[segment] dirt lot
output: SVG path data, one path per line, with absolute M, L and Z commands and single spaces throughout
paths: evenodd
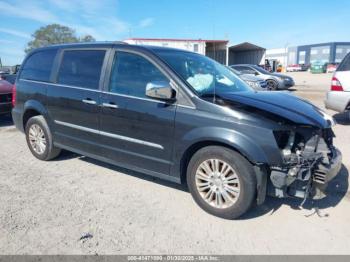
M 344 166 L 336 179 L 330 186 L 330 195 L 322 201 L 307 204 L 306 209 L 298 209 L 299 200 L 274 199 L 268 198 L 265 204 L 254 209 L 241 219 L 236 221 L 228 221 L 206 214 L 195 204 L 190 195 L 183 187 L 115 167 L 87 158 L 67 152 L 55 161 L 41 162 L 32 157 L 26 146 L 24 136 L 14 129 L 10 120 L 0 117 L 0 254 L 161 254 L 336 254 L 350 254 L 350 238 L 350 195 L 348 191 L 348 171 L 350 167 L 349 152 L 350 137 L 348 133 L 350 121 L 342 115 L 335 115 L 339 123 L 335 128 L 336 138 L 335 143 L 344 154 Z M 325 93 L 329 88 L 331 75 L 312 75 L 308 73 L 293 73 L 297 84 L 294 93 L 307 99 L 322 107 Z M 321 216 L 314 213 L 313 205 L 319 207 Z

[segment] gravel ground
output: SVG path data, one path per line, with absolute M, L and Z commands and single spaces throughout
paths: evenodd
M 342 122 L 335 129 L 337 137 L 335 142 L 344 154 L 344 164 L 340 174 L 331 184 L 329 197 L 314 203 L 308 202 L 304 210 L 297 209 L 300 201 L 268 198 L 265 204 L 255 208 L 239 220 L 233 221 L 224 220 L 207 214 L 198 207 L 184 187 L 125 170 L 84 157 L 67 152 L 55 161 L 41 162 L 32 157 L 26 145 L 24 136 L 13 127 L 9 118 L 0 117 L 0 254 L 349 254 L 350 236 L 348 225 L 350 218 L 350 196 L 348 192 L 349 146 L 350 142 L 347 132 L 350 121 L 344 116 L 335 115 Z M 293 73 L 297 84 L 295 94 L 310 100 L 320 106 L 330 83 L 330 75 L 312 75 L 308 73 Z M 314 205 L 319 208 L 321 214 L 315 214 Z

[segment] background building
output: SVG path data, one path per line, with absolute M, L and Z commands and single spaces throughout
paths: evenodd
M 210 57 L 223 64 L 228 64 L 228 56 L 227 45 L 229 41 L 225 40 L 213 40 L 191 39 L 168 39 L 146 38 L 131 38 L 123 41 L 130 44 L 143 45 L 148 45 L 168 47 L 182 49 L 198 53 Z
M 124 41 L 131 44 L 159 46 L 177 48 L 195 52 L 212 58 L 221 63 L 226 65 L 241 64 L 252 64 L 263 65 L 267 59 L 273 70 L 276 70 L 277 66 L 282 65 L 284 69 L 289 65 L 301 64 L 308 65 L 317 61 L 327 63 L 340 63 L 346 54 L 350 52 L 350 42 L 333 42 L 307 45 L 270 49 L 266 49 L 251 43 L 245 42 L 236 45 L 228 46 L 229 41 L 225 40 L 182 39 L 168 39 L 146 38 L 131 38 Z
M 286 48 L 268 49 L 265 54 L 265 59 L 269 60 L 271 64 L 275 61 L 279 63 L 285 67 L 289 65 L 300 64 L 309 65 L 317 61 L 327 63 L 340 63 L 346 54 L 350 52 L 350 42 L 331 42 L 329 43 L 323 43 L 290 47 Z
M 326 63 L 340 63 L 346 54 L 350 52 L 350 42 L 333 42 L 329 43 L 325 43 L 309 45 L 298 46 L 297 51 L 296 64 L 311 64 L 314 62 L 318 61 Z

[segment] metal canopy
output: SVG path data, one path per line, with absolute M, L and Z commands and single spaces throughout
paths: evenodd
M 248 42 L 244 42 L 244 43 L 239 44 L 229 47 L 229 50 L 235 52 L 250 51 L 257 50 L 261 50 L 265 51 L 266 49 L 262 47 L 252 44 Z

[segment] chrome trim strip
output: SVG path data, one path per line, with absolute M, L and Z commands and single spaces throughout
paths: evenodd
M 94 142 L 74 137 L 58 132 L 54 133 L 56 134 L 67 138 L 74 140 L 89 144 L 95 146 L 99 146 L 103 148 L 131 155 L 138 157 L 139 157 L 154 161 L 170 165 L 172 164 L 172 162 L 165 160 L 153 157 L 146 155 L 141 154 L 125 150 L 118 148 L 113 147 L 106 145 L 101 145 Z
M 19 81 L 32 82 L 32 83 L 47 84 L 51 84 L 53 83 L 43 81 L 39 81 L 35 80 L 24 79 L 20 78 Z
M 97 130 L 81 126 L 72 124 L 69 123 L 56 120 L 54 120 L 55 123 L 61 125 L 84 131 L 96 134 L 97 134 L 101 133 Z
M 117 139 L 124 140 L 130 142 L 136 143 L 144 145 L 161 149 L 165 149 L 161 145 L 145 141 L 128 137 L 119 135 L 113 134 L 106 132 L 100 131 L 100 133 L 101 135 Z
M 128 137 L 120 135 L 118 135 L 106 132 L 93 129 L 77 125 L 56 120 L 54 122 L 57 124 L 65 126 L 84 131 L 109 137 L 134 143 L 140 144 L 156 148 L 163 150 L 164 148 L 163 146 L 150 142 L 133 138 Z
M 104 94 L 113 95 L 130 98 L 146 101 L 155 102 L 153 103 L 167 104 L 167 102 L 146 98 L 144 98 L 133 96 L 122 94 L 105 91 L 102 91 L 98 89 L 91 89 L 73 86 L 68 85 L 58 84 L 55 83 L 38 81 L 34 80 L 20 79 L 20 81 L 30 82 L 35 83 L 44 84 L 54 86 L 59 86 L 71 88 L 75 89 L 91 91 L 95 92 L 99 92 Z M 178 104 L 173 104 L 176 105 L 180 105 Z M 186 107 L 185 104 L 184 107 Z
M 113 95 L 129 98 L 141 100 L 148 101 L 156 103 L 166 104 L 166 102 L 158 100 L 146 98 L 139 97 L 128 95 L 117 93 L 110 92 L 106 91 L 101 91 L 101 93 L 111 95 Z
M 98 89 L 92 89 L 80 87 L 68 85 L 54 83 L 48 82 L 38 81 L 34 80 L 20 79 L 20 81 L 30 82 L 35 83 L 44 84 L 53 86 L 66 87 L 75 89 L 91 91 L 96 92 L 100 92 L 100 90 Z

